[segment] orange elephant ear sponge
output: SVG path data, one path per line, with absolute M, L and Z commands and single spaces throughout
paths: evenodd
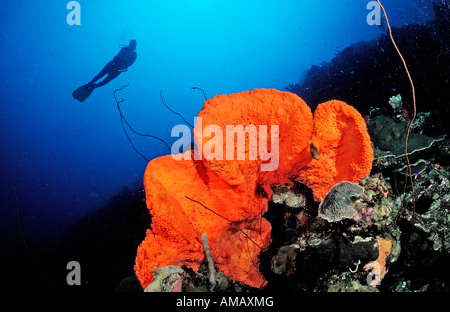
M 316 201 L 321 201 L 325 196 L 332 186 L 342 181 L 348 181 L 357 183 L 369 174 L 372 168 L 373 154 L 370 137 L 367 131 L 366 125 L 364 120 L 358 111 L 343 101 L 333 100 L 319 105 L 314 114 L 314 129 L 309 148 L 317 150 L 317 157 L 301 170 L 297 178 L 312 189 Z
M 217 133 L 211 134 L 209 130 L 212 125 L 218 125 L 223 131 L 223 139 L 214 151 L 219 150 L 218 155 L 223 155 L 222 159 L 208 159 L 204 163 L 210 174 L 220 176 L 236 170 L 245 173 L 248 185 L 255 187 L 256 183 L 267 185 L 278 183 L 290 183 L 289 179 L 294 164 L 305 164 L 309 161 L 307 157 L 310 152 L 307 148 L 313 129 L 313 122 L 311 109 L 301 98 L 294 94 L 273 89 L 255 89 L 255 90 L 226 95 L 218 95 L 211 99 L 206 101 L 198 116 L 202 121 L 197 123 L 194 130 L 194 140 L 197 146 L 201 146 L 204 160 L 207 153 L 211 148 L 211 142 L 216 140 Z M 239 140 L 239 135 L 231 134 L 233 139 L 227 142 L 230 133 L 227 129 L 235 129 L 242 125 L 246 137 L 243 145 Z M 273 165 L 275 170 L 263 170 L 262 163 Z M 272 152 L 272 159 L 268 160 L 261 151 Z M 267 139 L 262 145 L 260 140 L 262 134 L 267 134 Z M 244 150 L 244 157 L 239 158 L 239 150 L 242 146 Z M 278 142 L 272 132 L 277 129 Z M 278 153 L 272 149 L 275 145 L 279 148 Z M 255 131 L 252 141 L 252 126 Z M 227 149 L 232 150 L 231 154 L 227 154 Z M 235 181 L 229 180 L 231 185 Z
M 197 148 L 202 153 L 186 152 L 181 160 L 176 160 L 169 155 L 152 160 L 147 166 L 144 177 L 147 205 L 152 216 L 152 224 L 145 239 L 139 247 L 136 258 L 135 271 L 142 286 L 146 287 L 153 279 L 153 268 L 171 265 L 185 265 L 197 271 L 204 257 L 201 241 L 202 234 L 206 232 L 215 266 L 229 277 L 255 287 L 261 287 L 265 281 L 258 268 L 260 254 L 271 242 L 271 224 L 261 216 L 266 212 L 272 185 L 298 180 L 311 188 L 316 201 L 321 201 L 334 184 L 343 181 L 358 182 L 370 173 L 373 155 L 364 120 L 354 108 L 340 101 L 332 101 L 319 105 L 313 117 L 310 109 L 302 99 L 292 93 L 269 89 L 258 89 L 240 93 L 217 96 L 205 102 L 194 130 L 194 138 Z M 262 170 L 270 161 L 277 165 L 273 170 Z M 231 126 L 235 130 L 242 129 L 228 137 L 227 131 Z M 262 132 L 266 131 L 266 141 L 259 141 Z
M 204 258 L 201 235 L 207 233 L 211 253 L 217 268 L 231 278 L 254 287 L 259 287 L 265 282 L 256 265 L 260 262 L 258 257 L 262 249 L 270 243 L 271 226 L 269 222 L 261 217 L 267 207 L 267 201 L 262 198 L 257 206 L 253 201 L 255 190 L 246 191 L 242 186 L 234 190 L 227 183 L 213 176 L 207 180 L 215 187 L 213 188 L 206 184 L 197 163 L 191 160 L 174 160 L 170 155 L 154 159 L 147 166 L 144 177 L 147 205 L 152 216 L 151 230 L 147 230 L 146 237 L 138 248 L 135 265 L 135 273 L 144 289 L 153 279 L 154 267 L 161 267 L 171 265 L 185 265 L 197 271 Z M 232 178 L 246 183 L 239 172 L 234 172 Z M 205 206 L 186 198 L 188 197 L 196 200 Z M 210 207 L 214 212 L 203 207 Z M 233 224 L 239 224 L 239 229 Z

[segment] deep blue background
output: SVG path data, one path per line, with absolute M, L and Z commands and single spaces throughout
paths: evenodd
M 366 25 L 367 1 L 347 0 L 276 0 L 188 0 L 142 1 L 81 0 L 81 26 L 69 26 L 66 22 L 68 1 L 60 0 L 1 0 L 0 5 L 0 170 L 1 177 L 0 198 L 0 234 L 3 250 L 18 240 L 18 231 L 12 186 L 15 182 L 25 236 L 33 243 L 53 242 L 77 219 L 102 206 L 102 198 L 89 185 L 93 186 L 107 199 L 124 187 L 141 183 L 146 164 L 133 150 L 123 132 L 112 92 L 127 82 L 131 85 L 118 96 L 126 98 L 122 105 L 123 113 L 136 130 L 159 136 L 169 141 L 170 128 L 182 121 L 161 105 L 159 93 L 162 89 L 166 103 L 192 122 L 203 106 L 203 94 L 190 88 L 196 86 L 205 90 L 208 97 L 259 88 L 275 88 L 283 91 L 289 83 L 297 83 L 310 66 L 327 61 L 351 43 L 374 39 L 384 31 L 379 27 Z M 73 100 L 71 94 L 75 88 L 90 81 L 118 51 L 121 44 L 127 44 L 131 38 L 137 39 L 137 60 L 130 70 L 107 85 L 94 91 L 90 98 L 82 103 Z M 391 24 L 396 27 L 409 23 L 422 23 L 433 18 L 431 1 L 413 0 L 384 0 Z M 131 136 L 135 145 L 149 159 L 166 154 L 165 147 L 159 141 Z

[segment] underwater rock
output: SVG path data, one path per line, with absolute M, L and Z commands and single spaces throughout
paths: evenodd
M 279 187 L 274 188 L 272 196 L 272 201 L 277 204 L 282 204 L 291 209 L 298 209 L 305 208 L 306 204 L 306 199 L 304 195 L 295 193 L 290 185 Z
M 373 239 L 352 242 L 346 237 L 338 234 L 337 236 L 324 240 L 320 245 L 316 246 L 311 249 L 310 259 L 316 262 L 315 266 L 319 265 L 325 268 L 343 270 L 354 267 L 354 263 L 360 262 L 365 263 L 376 260 L 378 256 L 378 250 L 377 245 Z
M 368 126 L 368 130 L 375 147 L 380 151 L 380 155 L 376 155 L 376 158 L 385 157 L 401 157 L 405 155 L 405 139 L 408 123 L 406 122 L 397 122 L 391 118 L 381 115 L 371 119 L 371 120 Z M 408 140 L 408 156 L 416 152 L 425 150 L 431 147 L 435 142 L 442 141 L 446 135 L 442 135 L 434 137 L 429 137 L 422 134 L 410 133 Z
M 177 266 L 172 265 L 168 266 L 162 267 L 158 269 L 155 266 L 153 273 L 153 281 L 145 288 L 144 292 L 170 292 L 174 291 L 174 287 L 177 283 L 182 277 L 185 272 L 182 268 Z
M 174 291 L 183 292 L 212 292 L 210 291 L 219 292 L 244 292 L 252 291 L 256 290 L 241 282 L 237 281 L 231 279 L 222 272 L 216 272 L 215 277 L 215 286 L 212 291 L 212 289 L 209 277 L 209 271 L 207 263 L 203 263 L 199 268 L 198 272 L 195 272 L 189 268 L 183 267 L 185 274 L 182 274 L 181 279 L 177 281 L 174 285 Z
M 158 269 L 154 268 L 154 280 L 145 288 L 144 292 L 208 292 L 212 291 L 210 282 L 208 276 L 208 267 L 206 264 L 202 264 L 197 272 L 195 272 L 188 267 L 170 266 L 162 267 Z M 242 283 L 231 279 L 222 272 L 216 272 L 214 292 L 236 292 L 249 291 L 253 289 Z M 125 291 L 122 289 L 118 289 L 118 291 Z
M 433 250 L 440 251 L 450 252 L 450 194 L 448 193 L 437 199 L 434 194 L 435 199 L 426 213 L 422 214 L 417 220 L 418 222 L 414 224 L 430 235 L 428 239 L 433 242 Z
M 395 292 L 450 292 L 450 269 L 448 264 L 450 263 L 450 255 L 448 252 L 436 251 L 432 248 L 433 244 L 428 238 L 429 235 L 416 227 L 411 233 L 411 225 L 407 222 L 402 222 L 402 226 L 405 230 L 402 240 L 404 241 L 405 247 L 401 254 L 397 263 L 392 265 L 386 278 L 387 282 L 383 287 L 384 291 Z
M 115 292 L 138 292 L 142 291 L 142 288 L 139 282 L 136 277 L 137 276 L 129 276 L 131 277 L 126 277 L 122 279 L 119 283 L 112 291 Z
M 411 125 L 411 132 L 421 134 L 423 134 L 424 130 L 429 127 L 430 123 L 432 123 L 432 119 L 430 118 L 431 114 L 431 112 L 419 112 Z
M 399 112 L 401 109 L 403 105 L 402 98 L 400 94 L 393 96 L 389 99 L 389 103 L 391 106 L 394 112 Z
M 373 226 L 381 231 L 385 231 L 389 227 L 393 229 L 394 218 L 398 211 L 399 206 L 396 206 L 395 199 L 392 192 L 390 184 L 386 181 L 381 173 L 379 173 L 367 177 L 360 181 L 360 185 L 364 187 L 364 194 L 350 204 L 350 207 L 356 211 L 356 212 L 352 219 L 358 222 L 352 226 L 352 230 L 357 231 L 366 230 L 370 227 Z
M 356 211 L 350 207 L 350 197 L 358 196 L 364 193 L 364 188 L 355 183 L 350 182 L 346 181 L 342 181 L 332 187 L 319 206 L 319 217 L 323 218 L 329 222 L 336 222 L 346 218 L 351 218 L 355 215 Z
M 340 273 L 333 272 L 321 278 L 320 283 L 315 289 L 315 291 L 326 292 L 379 292 L 379 290 L 367 284 L 365 280 L 352 273 L 347 271 Z
M 271 268 L 273 273 L 277 275 L 281 275 L 283 274 L 288 276 L 294 273 L 295 269 L 296 263 L 295 263 L 298 252 L 297 253 L 298 246 L 292 245 L 282 246 L 279 250 L 277 255 L 272 258 Z
M 426 284 L 420 288 L 416 290 L 414 290 L 410 289 L 411 282 L 408 280 L 409 281 L 403 280 L 402 280 L 397 283 L 397 284 L 392 286 L 391 289 L 392 292 L 426 292 L 429 288 L 429 284 Z M 445 290 L 443 291 L 447 291 L 449 290 Z
M 441 166 L 424 161 L 424 169 L 416 176 L 414 184 L 415 194 L 415 201 L 414 226 L 422 230 L 428 234 L 428 238 L 432 243 L 433 250 L 450 253 L 450 172 L 448 166 Z M 412 223 L 413 216 L 412 205 L 409 204 L 402 214 L 402 217 Z M 412 199 L 411 191 L 405 194 L 405 202 L 411 203 Z
M 279 279 L 294 289 L 318 289 L 317 283 L 321 284 L 320 291 L 334 291 L 343 287 L 349 290 L 354 286 L 359 291 L 377 291 L 378 284 L 383 285 L 385 276 L 391 265 L 397 261 L 401 253 L 400 237 L 401 232 L 394 220 L 399 208 L 396 204 L 395 197 L 391 190 L 390 184 L 384 178 L 382 174 L 378 173 L 367 177 L 361 180 L 359 185 L 343 181 L 337 184 L 336 189 L 329 192 L 337 196 L 326 197 L 316 209 L 309 201 L 301 211 L 287 208 L 286 203 L 282 201 L 276 195 L 277 205 L 272 200 L 269 204 L 269 213 L 274 213 L 272 209 L 276 209 L 280 215 L 281 222 L 273 227 L 273 231 L 282 231 L 293 226 L 294 236 L 279 235 L 273 239 L 280 247 L 274 251 L 270 263 L 270 272 L 273 276 L 271 281 Z M 330 213 L 330 219 L 339 219 L 339 222 L 330 222 L 322 217 L 324 208 L 328 205 L 336 208 L 337 212 Z M 342 287 L 322 284 L 337 281 L 344 274 L 348 279 Z M 375 263 L 378 269 L 377 285 L 371 285 L 373 272 L 369 266 Z M 300 213 L 304 221 L 296 223 L 288 223 L 282 220 L 290 220 L 296 218 Z M 348 212 L 347 218 L 341 218 L 340 209 Z M 348 195 L 357 193 L 357 198 L 349 200 Z M 344 195 L 338 191 L 341 187 L 344 191 Z M 286 209 L 280 209 L 279 205 L 284 205 Z M 274 193 L 280 192 L 280 189 L 274 189 Z

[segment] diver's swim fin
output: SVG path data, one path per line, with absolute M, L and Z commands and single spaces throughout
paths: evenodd
M 85 101 L 90 95 L 95 88 L 91 86 L 90 88 L 89 84 L 85 84 L 87 85 L 84 85 L 75 90 L 72 94 L 73 98 L 80 101 L 81 102 Z

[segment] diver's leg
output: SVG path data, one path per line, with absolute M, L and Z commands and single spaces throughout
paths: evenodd
M 113 61 L 110 61 L 110 62 L 106 64 L 102 70 L 89 82 L 89 86 L 91 86 L 97 81 L 110 72 L 113 65 Z
M 94 87 L 97 88 L 102 86 L 106 84 L 120 75 L 121 72 L 117 71 L 116 71 L 112 73 L 109 73 L 107 77 L 100 82 L 96 84 L 94 84 Z

